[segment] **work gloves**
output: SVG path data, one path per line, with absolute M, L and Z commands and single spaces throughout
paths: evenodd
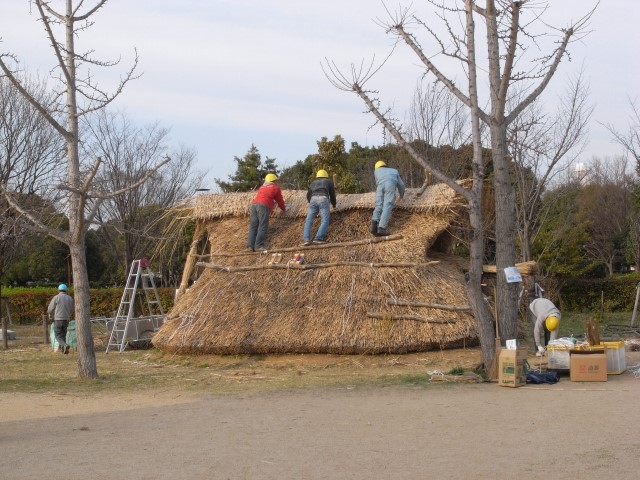
M 545 347 L 541 346 L 538 346 L 538 353 L 537 351 L 536 356 L 540 357 L 544 355 L 545 351 Z

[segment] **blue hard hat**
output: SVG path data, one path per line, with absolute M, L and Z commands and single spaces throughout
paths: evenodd
M 65 284 L 61 284 L 58 286 L 58 290 L 61 291 L 67 291 L 67 285 Z

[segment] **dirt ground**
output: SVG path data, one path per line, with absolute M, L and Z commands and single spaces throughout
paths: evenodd
M 576 383 L 563 376 L 557 385 L 507 388 L 491 383 L 410 382 L 403 384 L 344 382 L 309 387 L 266 390 L 250 388 L 245 372 L 256 374 L 256 365 L 242 370 L 235 380 L 239 387 L 231 393 L 217 393 L 210 382 L 203 388 L 164 387 L 138 392 L 80 394 L 0 392 L 0 446 L 3 456 L 0 478 L 15 479 L 63 478 L 68 479 L 351 479 L 452 479 L 489 478 L 493 479 L 638 478 L 639 420 L 640 379 L 633 374 L 640 363 L 640 352 L 627 352 L 627 373 L 609 376 L 607 383 Z M 469 350 L 384 358 L 349 358 L 349 367 L 354 377 L 378 367 L 383 376 L 388 371 L 432 371 L 477 361 L 478 351 Z M 279 375 L 303 376 L 332 369 L 337 358 L 307 357 L 286 358 L 288 369 L 259 367 L 258 376 Z M 195 380 L 205 386 L 204 376 Z

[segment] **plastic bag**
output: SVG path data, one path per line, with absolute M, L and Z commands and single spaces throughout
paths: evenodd
M 526 382 L 536 384 L 554 384 L 559 381 L 559 377 L 557 372 L 551 371 L 543 373 L 539 373 L 531 370 L 526 373 Z

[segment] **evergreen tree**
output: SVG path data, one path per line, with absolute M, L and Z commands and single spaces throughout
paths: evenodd
M 589 258 L 586 254 L 584 246 L 589 240 L 588 221 L 582 216 L 578 205 L 581 192 L 581 186 L 577 184 L 569 184 L 547 192 L 542 199 L 542 209 L 547 213 L 532 244 L 533 257 L 542 265 L 545 273 L 559 277 L 568 278 L 596 274 L 599 269 L 600 263 Z
M 290 189 L 299 190 L 306 190 L 314 177 L 315 171 L 314 173 L 313 159 L 314 155 L 308 155 L 304 161 L 297 161 L 293 166 L 285 168 L 280 176 L 280 185 Z
M 267 157 L 263 165 L 260 153 L 253 143 L 250 148 L 243 158 L 233 157 L 237 165 L 235 174 L 229 176 L 230 181 L 226 182 L 216 178 L 215 181 L 218 186 L 224 193 L 237 192 L 245 192 L 255 190 L 260 187 L 267 173 L 279 173 L 275 159 Z

